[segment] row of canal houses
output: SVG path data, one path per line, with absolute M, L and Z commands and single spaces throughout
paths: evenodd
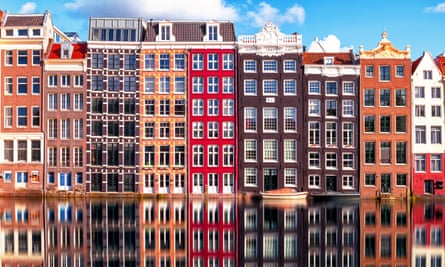
M 235 36 L 234 23 L 222 21 L 195 21 L 145 20 L 138 18 L 90 18 L 88 41 L 82 42 L 75 33 L 64 33 L 52 23 L 51 14 L 12 14 L 2 11 L 0 29 L 0 102 L 1 106 L 0 141 L 0 194 L 7 194 L 123 194 L 228 195 L 241 194 L 251 196 L 270 189 L 295 188 L 315 196 L 336 195 L 356 195 L 372 198 L 443 195 L 444 160 L 443 119 L 445 56 L 432 57 L 428 51 L 412 62 L 409 45 L 403 50 L 395 48 L 385 32 L 375 48 L 366 50 L 361 46 L 357 55 L 351 50 L 331 51 L 319 41 L 314 41 L 307 50 L 303 45 L 300 33 L 284 34 L 272 23 L 268 23 L 257 34 Z

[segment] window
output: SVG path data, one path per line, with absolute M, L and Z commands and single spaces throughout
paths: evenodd
M 219 127 L 218 122 L 208 122 L 207 129 L 208 134 L 208 138 L 218 138 Z
M 396 142 L 396 163 L 399 164 L 406 164 L 407 162 L 407 143 L 405 142 Z
M 99 53 L 93 53 L 92 56 L 92 68 L 95 69 L 103 69 L 103 54 Z
M 326 146 L 330 147 L 333 146 L 337 146 L 337 123 L 335 122 L 327 122 L 326 125 Z
M 326 108 L 325 106 L 326 112 L 326 116 L 336 117 L 337 115 L 337 101 L 335 100 L 326 100 Z
M 155 55 L 153 54 L 146 54 L 144 57 L 144 68 L 147 70 L 154 70 L 155 68 Z
M 83 85 L 84 79 L 83 75 L 74 75 L 74 87 L 82 87 Z
M 207 92 L 210 93 L 218 93 L 219 91 L 219 78 L 217 77 L 208 77 L 207 82 Z
M 219 114 L 218 99 L 209 99 L 208 101 L 208 105 L 207 114 L 210 116 L 217 116 Z
M 309 160 L 309 168 L 312 169 L 319 169 L 320 167 L 320 153 L 316 152 L 309 152 L 308 158 Z
M 164 116 L 168 116 L 170 113 L 170 102 L 167 98 L 167 100 L 163 99 L 165 100 L 160 100 L 159 106 L 159 115 Z
M 396 106 L 406 106 L 406 90 L 404 89 L 396 89 Z
M 233 93 L 234 91 L 234 84 L 233 77 L 223 77 L 223 93 Z
M 321 108 L 320 106 L 321 104 L 319 99 L 309 99 L 308 104 L 309 112 L 309 116 L 320 116 L 320 112 Z
M 276 80 L 263 80 L 263 95 L 277 95 L 278 91 L 278 81 Z
M 396 132 L 406 132 L 406 116 L 396 116 Z
M 355 85 L 353 81 L 344 81 L 343 84 L 343 95 L 354 95 L 355 93 Z
M 290 107 L 285 107 L 284 110 L 284 131 L 289 132 L 296 132 L 297 130 L 297 112 L 296 108 Z
M 397 65 L 396 68 L 396 77 L 404 77 L 404 66 L 402 65 Z
M 431 144 L 440 144 L 442 143 L 441 138 L 441 126 L 431 126 Z
M 375 130 L 375 117 L 373 116 L 365 116 L 364 119 L 365 128 L 365 132 L 374 132 Z
M 278 109 L 276 108 L 264 108 L 263 111 L 263 130 L 266 131 L 277 131 L 278 129 Z
M 219 147 L 216 145 L 209 145 L 208 148 L 208 166 L 218 166 L 219 162 Z
M 415 87 L 415 98 L 425 98 L 425 91 L 424 87 Z
M 40 107 L 32 107 L 32 127 L 36 127 L 40 126 Z
M 5 86 L 5 95 L 12 95 L 13 91 L 13 78 L 11 77 L 5 77 L 4 88 Z
M 353 147 L 354 143 L 354 124 L 351 122 L 347 122 L 343 123 L 343 146 L 346 147 Z
M 144 127 L 144 133 L 145 133 L 144 137 L 147 138 L 154 138 L 155 133 L 155 123 L 153 122 L 145 122 Z M 116 135 L 111 135 L 113 136 L 117 136 L 118 134 L 118 129 L 115 130 L 117 130 Z M 109 125 L 109 133 L 110 131 L 110 123 Z M 117 125 L 116 125 L 117 127 L 119 126 Z M 110 133 L 109 134 L 110 136 Z
M 28 63 L 28 58 L 27 51 L 25 50 L 18 50 L 17 53 L 17 64 L 20 65 L 27 65 Z
M 14 145 L 13 140 L 4 140 L 4 160 L 7 162 L 13 162 L 14 160 L 14 156 L 13 158 L 14 152 Z
M 170 136 L 170 127 L 169 122 L 160 122 L 159 125 L 159 137 L 162 138 L 169 138 Z
M 415 116 L 418 117 L 425 117 L 425 105 L 415 105 Z
M 185 162 L 185 147 L 183 146 L 175 146 L 174 159 L 174 165 L 177 166 L 184 166 Z
M 441 98 L 441 88 L 439 87 L 431 87 L 431 98 Z
M 73 108 L 75 111 L 79 111 L 83 110 L 83 94 L 81 93 L 75 93 L 74 95 L 73 93 L 74 99 L 74 103 Z
M 91 80 L 91 89 L 94 91 L 102 91 L 103 89 L 103 77 L 99 75 L 92 75 Z
M 204 86 L 203 77 L 193 77 L 192 80 L 192 92 L 195 93 L 203 93 L 204 91 Z
M 380 106 L 390 106 L 390 90 L 388 89 L 381 89 L 380 92 Z
M 218 70 L 219 66 L 219 59 L 218 54 L 215 54 L 211 53 L 207 55 L 207 69 L 210 70 Z
M 232 99 L 223 99 L 223 116 L 233 116 L 234 114 L 234 100 Z
M 60 137 L 62 139 L 69 139 L 70 137 L 70 119 L 61 119 L 60 121 L 61 126 Z
M 125 99 L 124 100 L 124 114 L 135 114 L 135 106 L 136 102 L 134 98 L 127 98 Z
M 135 70 L 136 68 L 136 55 L 132 54 L 133 55 L 124 55 L 124 69 L 127 70 Z
M 70 108 L 70 94 L 68 93 L 66 94 L 64 93 L 60 95 L 60 105 L 61 103 L 60 109 L 63 111 L 68 111 Z
M 204 115 L 204 104 L 202 99 L 193 99 L 192 102 L 192 115 L 196 116 L 200 116 Z
M 424 70 L 423 73 L 423 78 L 426 80 L 432 80 L 432 71 L 430 70 Z
M 57 119 L 48 119 L 48 137 L 49 139 L 53 139 L 57 138 Z
M 310 122 L 309 123 L 309 146 L 319 146 L 320 144 L 320 122 L 316 122 L 312 121 Z
M 203 122 L 193 122 L 192 127 L 192 137 L 196 139 L 197 138 L 203 138 L 204 129 Z
M 439 105 L 431 105 L 431 116 L 434 117 L 439 117 L 440 119 L 441 115 L 441 106 Z
M 12 65 L 13 63 L 13 51 L 9 50 L 8 50 L 6 51 L 5 52 L 5 65 Z
M 380 116 L 380 132 L 383 133 L 390 133 L 391 131 L 391 126 L 390 122 L 391 122 L 390 116 Z
M 124 91 L 127 92 L 135 92 L 136 90 L 136 77 L 134 76 L 125 76 L 124 79 Z
M 329 169 L 336 169 L 337 167 L 337 155 L 336 153 L 328 152 L 325 156 L 326 164 L 326 168 Z
M 337 89 L 337 82 L 332 81 L 328 81 L 327 83 L 326 81 L 326 94 L 329 95 L 336 95 L 338 94 Z
M 183 99 L 175 99 L 174 110 L 174 115 L 177 116 L 184 116 L 185 114 L 185 100 Z
M 308 84 L 309 90 L 309 94 L 320 94 L 321 87 L 320 85 L 320 81 L 309 81 L 309 86 Z
M 195 70 L 202 70 L 203 68 L 203 54 L 193 54 L 192 57 L 192 69 Z
M 160 40 L 164 41 L 168 41 L 171 40 L 171 26 L 169 25 L 160 25 Z
M 169 94 L 170 92 L 170 77 L 159 77 L 159 93 L 162 94 Z
M 287 95 L 296 95 L 297 93 L 297 85 L 296 80 L 292 79 L 286 79 L 288 80 L 284 80 L 284 94 Z
M 278 70 L 278 64 L 276 60 L 263 60 L 263 72 L 277 72 Z
M 108 57 L 108 68 L 111 69 L 119 69 L 120 67 L 120 55 L 118 54 L 109 54 Z
M 365 185 L 370 185 L 375 186 L 376 177 L 375 174 L 371 174 L 367 173 L 366 175 L 365 173 Z
M 40 94 L 40 77 L 32 77 L 32 94 Z
M 354 169 L 354 154 L 352 153 L 343 153 L 343 169 Z
M 233 70 L 234 66 L 234 55 L 232 54 L 223 54 L 223 70 Z
M 174 134 L 176 135 L 173 137 L 178 138 L 184 138 L 185 136 L 185 123 L 183 122 L 175 122 L 174 130 L 175 132 Z
M 204 149 L 203 145 L 195 145 L 192 147 L 193 155 L 193 166 L 203 166 L 204 162 Z
M 383 164 L 390 164 L 391 162 L 391 142 L 381 142 L 380 145 L 380 162 Z
M 20 127 L 27 127 L 27 119 L 28 121 L 27 114 L 27 108 L 25 107 L 17 107 L 17 126 Z
M 375 90 L 373 89 L 365 89 L 364 94 L 364 106 L 374 106 L 375 104 Z
M 263 140 L 263 161 L 277 161 L 278 159 L 278 141 L 276 140 Z
M 257 141 L 254 139 L 245 139 L 244 144 L 244 158 L 245 162 L 256 162 L 257 160 Z
M 309 179 L 307 180 L 309 180 L 308 185 L 309 188 L 320 188 L 321 183 L 320 182 L 320 176 L 318 175 L 309 175 Z
M 415 157 L 415 171 L 418 172 L 425 172 L 426 168 L 426 161 L 425 154 L 416 154 Z
M 31 143 L 31 161 L 34 162 L 40 162 L 41 160 L 41 142 L 38 140 L 32 140 Z
M 244 130 L 247 132 L 253 132 L 257 131 L 257 110 L 256 108 L 246 107 L 244 109 Z
M 257 71 L 257 67 L 256 62 L 255 60 L 244 60 L 243 65 L 244 63 L 244 72 L 255 72 Z
M 146 99 L 145 102 L 144 106 L 145 114 L 146 115 L 150 116 L 154 116 L 155 112 L 155 100 L 151 99 Z M 110 102 L 109 105 L 110 107 Z M 117 110 L 118 112 L 118 109 Z
M 432 172 L 441 172 L 442 170 L 442 156 L 439 154 L 432 154 L 431 157 L 430 167 Z
M 396 179 L 396 185 L 399 186 L 406 186 L 407 184 L 407 174 L 397 174 Z M 397 223 L 400 224 L 400 222 Z
M 69 147 L 61 147 L 60 150 L 60 166 L 63 167 L 69 167 L 70 165 L 70 154 Z
M 354 100 L 343 100 L 342 104 L 343 108 L 343 116 L 354 116 Z
M 375 162 L 375 143 L 373 142 L 365 142 L 365 163 L 374 164 Z
M 379 75 L 380 81 L 390 81 L 391 77 L 390 72 L 390 66 L 385 65 L 383 66 L 379 66 Z
M 27 77 L 18 77 L 17 80 L 17 94 L 19 95 L 23 95 L 27 94 L 28 88 L 28 81 Z
M 159 153 L 159 165 L 165 167 L 165 166 L 169 166 L 170 160 L 170 155 L 169 150 L 170 152 L 170 148 L 167 144 L 166 146 L 160 146 Z
M 153 146 L 145 146 L 144 149 L 144 165 L 147 166 L 154 166 L 155 160 L 155 147 Z
M 297 68 L 296 67 L 296 61 L 294 60 L 284 60 L 284 64 L 283 62 L 284 68 L 284 72 L 296 72 Z
M 426 127 L 424 126 L 416 126 L 415 128 L 416 140 L 416 144 L 426 144 Z
M 284 171 L 284 185 L 286 186 L 290 186 L 292 187 L 297 185 L 297 170 L 294 168 L 285 168 Z
M 109 76 L 108 79 L 108 90 L 111 91 L 115 91 L 115 92 L 120 90 L 120 83 L 119 76 Z
M 11 107 L 5 107 L 4 110 L 4 127 L 6 128 L 10 128 L 12 127 L 13 117 L 13 108 Z
M 244 185 L 247 186 L 256 186 L 257 184 L 257 169 L 253 168 L 245 168 L 244 171 Z
M 175 54 L 174 57 L 174 66 L 175 70 L 184 70 L 185 68 L 185 55 L 183 54 Z
M 61 87 L 69 87 L 71 83 L 70 82 L 71 79 L 69 78 L 71 78 L 70 75 L 63 74 L 65 75 L 60 75 Z
M 223 148 L 223 166 L 233 166 L 234 162 L 234 147 L 231 145 L 224 145 Z
M 287 162 L 296 162 L 297 160 L 297 141 L 292 139 L 285 139 L 284 142 L 284 161 Z
M 344 175 L 342 178 L 343 182 L 342 180 L 343 189 L 354 189 L 354 177 L 351 175 Z M 347 242 L 345 239 L 344 242 Z
M 234 136 L 234 123 L 232 122 L 223 122 L 223 138 L 233 138 Z

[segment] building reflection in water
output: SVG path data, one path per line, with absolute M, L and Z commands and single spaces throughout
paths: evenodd
M 301 266 L 315 266 L 442 266 L 445 254 L 443 233 L 445 225 L 443 216 L 445 204 L 430 202 L 413 204 L 411 213 L 406 201 L 376 201 L 342 200 L 317 201 L 304 204 L 281 203 L 260 201 L 243 201 L 223 198 L 209 199 L 76 199 L 19 199 L 7 198 L 0 201 L 0 266 L 39 266 L 60 267 L 69 266 L 138 266 L 183 267 L 278 266 L 292 267 Z

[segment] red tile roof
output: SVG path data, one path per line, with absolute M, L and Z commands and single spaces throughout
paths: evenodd
M 302 56 L 303 61 L 302 59 L 303 64 L 324 64 L 324 57 L 334 57 L 334 65 L 349 65 L 354 64 L 356 63 L 354 57 L 352 50 L 347 52 L 329 52 L 325 53 L 311 52 L 304 52 Z
M 203 41 L 203 38 L 206 34 L 206 22 L 170 22 L 172 25 L 172 32 L 176 39 L 174 40 L 181 42 L 198 42 Z M 235 31 L 233 23 L 229 22 L 220 22 L 220 34 L 225 42 L 234 42 L 236 39 L 235 35 Z M 145 41 L 150 42 L 154 42 L 159 31 L 159 21 L 154 22 L 148 22 L 146 34 Z
M 444 55 L 437 56 L 435 60 L 435 61 L 437 65 L 441 71 L 443 76 L 444 74 L 445 76 L 445 55 L 443 54 Z
M 72 43 L 73 49 L 71 59 L 81 59 L 85 58 L 87 50 L 87 43 L 74 43 L 73 45 Z M 48 56 L 49 59 L 60 59 L 61 51 L 61 44 L 59 43 L 54 43 L 52 46 Z
M 412 68 L 411 73 L 414 73 L 419 64 L 423 57 L 424 56 L 420 56 L 420 57 L 413 61 L 412 64 Z
M 44 18 L 45 18 L 45 14 L 37 14 L 35 15 L 8 15 L 6 16 L 6 20 L 4 25 L 5 27 L 18 26 L 43 26 Z

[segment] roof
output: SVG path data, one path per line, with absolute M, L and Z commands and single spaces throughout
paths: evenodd
M 72 54 L 71 59 L 83 59 L 86 57 L 87 47 L 87 43 L 74 43 L 73 45 L 72 43 L 73 50 Z M 49 59 L 60 59 L 61 57 L 61 43 L 54 43 L 52 46 L 48 56 Z
M 412 62 L 412 68 L 411 73 L 413 73 L 417 70 L 416 69 L 420 63 L 423 57 L 424 56 L 421 56 L 419 57 L 415 60 Z
M 172 24 L 172 32 L 175 37 L 175 41 L 182 42 L 198 42 L 203 41 L 203 38 L 206 34 L 206 22 L 166 22 Z M 225 42 L 235 42 L 236 39 L 234 26 L 232 22 L 219 22 L 220 30 L 220 34 Z M 156 42 L 156 36 L 159 32 L 159 21 L 154 22 L 149 22 L 147 26 L 147 30 L 145 38 L 145 41 L 150 42 Z
M 336 52 L 326 53 L 308 52 L 304 52 L 302 56 L 302 60 L 303 64 L 319 64 L 323 65 L 324 63 L 324 58 L 327 57 L 334 57 L 334 65 L 351 65 L 356 64 L 352 50 L 347 52 Z
M 435 61 L 437 65 L 442 73 L 442 75 L 445 75 L 445 54 L 443 54 L 441 55 L 436 57 Z
M 22 15 L 11 15 L 7 14 L 6 17 L 5 21 L 3 26 L 7 27 L 22 26 L 43 26 L 44 21 L 45 17 L 45 14 Z

